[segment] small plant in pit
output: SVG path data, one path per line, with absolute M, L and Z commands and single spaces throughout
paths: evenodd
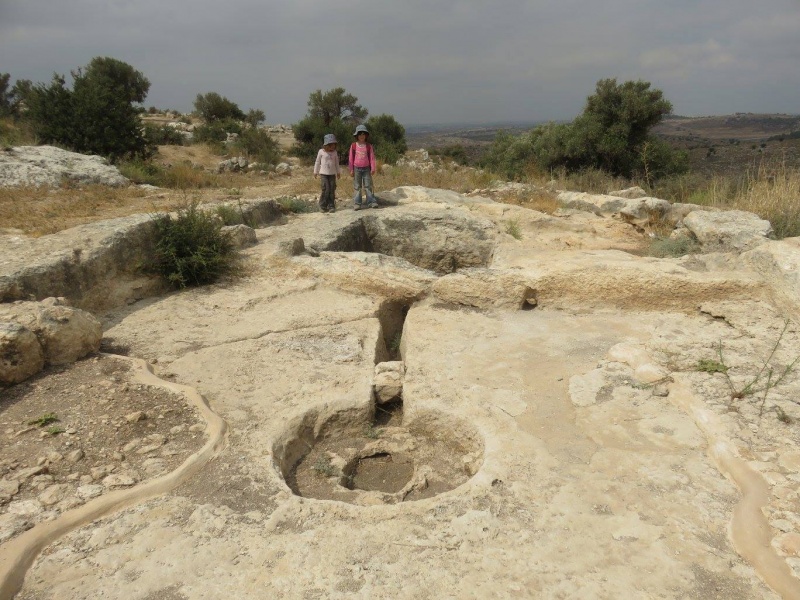
M 394 356 L 399 356 L 400 348 L 402 340 L 402 333 L 398 331 L 392 339 L 389 345 L 389 349 L 390 353 Z
M 28 425 L 34 425 L 38 427 L 43 427 L 59 421 L 61 421 L 55 413 L 45 413 L 37 418 L 32 420 L 28 422 Z
M 66 431 L 65 428 L 59 425 L 52 425 L 46 429 L 46 432 L 50 434 L 51 435 L 57 435 Z
M 365 428 L 364 436 L 370 439 L 379 439 L 382 429 L 378 428 L 373 425 L 370 425 Z
M 518 240 L 522 240 L 521 228 L 520 230 L 519 220 L 513 219 L 505 222 L 505 232 L 510 235 L 514 238 Z
M 176 218 L 170 214 L 154 217 L 155 233 L 155 270 L 173 286 L 179 288 L 208 284 L 233 271 L 236 265 L 237 254 L 229 235 L 221 231 L 221 225 L 214 215 L 200 210 L 195 201 L 188 206 L 179 210 Z
M 724 361 L 722 341 L 720 340 L 717 347 L 718 360 L 705 359 L 700 361 L 697 366 L 697 370 L 712 373 L 718 372 L 723 373 L 729 388 L 731 400 L 743 399 L 758 394 L 762 394 L 759 409 L 759 416 L 763 415 L 767 397 L 770 391 L 782 383 L 789 374 L 793 372 L 800 359 L 800 355 L 796 357 L 788 364 L 784 366 L 773 365 L 771 362 L 790 324 L 790 320 L 786 319 L 779 335 L 769 354 L 762 364 L 757 373 L 748 379 L 744 385 L 736 386 L 730 375 L 730 368 Z M 783 410 L 778 413 L 779 419 Z
M 337 469 L 332 465 L 329 458 L 325 456 L 320 455 L 316 460 L 311 468 L 319 474 L 324 476 L 329 477 L 335 476 L 339 474 Z

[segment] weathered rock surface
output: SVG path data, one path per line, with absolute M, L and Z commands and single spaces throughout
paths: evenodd
M 102 332 L 101 323 L 92 315 L 85 311 L 66 306 L 63 299 L 49 298 L 42 302 L 20 302 L 0 304 L 0 384 L 19 383 L 41 370 L 45 364 L 58 365 L 71 363 L 99 349 Z
M 58 187 L 64 179 L 84 184 L 92 183 L 113 186 L 129 186 L 129 180 L 120 174 L 117 168 L 108 164 L 106 159 L 99 156 L 79 154 L 51 146 L 19 146 L 0 152 L 0 187 L 29 186 L 41 186 L 45 185 Z
M 393 400 L 401 399 L 402 394 L 403 384 L 403 380 L 405 372 L 405 364 L 401 361 L 388 361 L 380 363 L 375 366 L 375 374 L 373 383 L 376 401 L 379 404 L 384 404 Z
M 772 234 L 772 227 L 770 223 L 749 212 L 735 210 L 714 212 L 704 211 L 694 211 L 685 216 L 683 220 L 683 225 L 690 230 L 707 251 L 732 251 L 743 252 L 751 249 L 765 242 Z
M 256 234 L 253 228 L 243 224 L 237 224 L 239 225 L 225 226 L 221 230 L 224 234 L 229 235 L 235 248 L 239 249 L 251 246 L 257 244 L 257 239 Z
M 558 197 L 559 203 L 566 208 L 572 208 L 591 211 L 599 215 L 611 216 L 616 215 L 627 222 L 639 225 L 662 221 L 670 212 L 671 206 L 668 201 L 656 198 L 635 196 L 635 198 L 623 197 L 612 195 L 601 195 L 578 192 L 559 192 Z
M 163 284 L 139 272 L 140 266 L 152 262 L 153 234 L 152 219 L 146 215 L 135 216 L 83 225 L 51 235 L 34 238 L 22 236 L 0 236 L 0 301 L 42 299 L 53 296 L 64 297 L 74 306 L 82 308 L 103 308 L 122 305 L 164 289 Z
M 230 439 L 207 469 L 183 487 L 76 529 L 39 558 L 22 584 L 22 597 L 207 597 L 397 597 L 537 596 L 556 597 L 776 598 L 797 596 L 793 534 L 798 534 L 798 431 L 775 416 L 800 419 L 798 378 L 789 376 L 765 401 L 733 400 L 727 378 L 697 370 L 698 361 L 717 358 L 722 343 L 732 385 L 746 385 L 769 355 L 778 366 L 792 363 L 800 338 L 794 325 L 771 356 L 784 321 L 772 297 L 798 305 L 791 273 L 800 250 L 794 242 L 767 242 L 749 253 L 721 253 L 672 259 L 647 258 L 623 251 L 638 235 L 630 224 L 590 211 L 551 216 L 452 193 L 405 188 L 386 195 L 395 204 L 374 213 L 310 214 L 256 232 L 260 243 L 242 251 L 253 270 L 239 282 L 164 296 L 118 315 L 105 334 L 135 355 L 155 359 L 161 372 L 196 387 L 230 426 Z M 377 491 L 360 505 L 305 499 L 283 477 L 316 440 L 340 427 L 365 432 L 376 394 L 385 399 L 398 389 L 399 366 L 386 364 L 391 331 L 401 331 L 403 422 L 444 438 L 460 434 L 455 417 L 481 442 L 454 456 L 470 478 L 457 488 L 412 502 L 384 505 Z M 464 250 L 475 264 L 458 263 L 455 273 L 441 266 L 444 251 L 461 252 L 471 235 L 482 250 Z M 398 447 L 390 431 L 375 427 L 375 449 Z M 319 256 L 281 252 L 282 244 L 300 239 Z M 509 218 L 518 220 L 521 240 L 502 234 Z M 427 465 L 413 465 L 421 483 L 435 480 Z M 336 464 L 319 464 L 319 478 L 336 477 Z M 766 553 L 773 569 L 761 569 L 751 551 Z M 134 454 L 159 442 L 143 440 L 126 451 Z M 103 470 L 87 486 L 114 475 Z
M 759 273 L 768 281 L 782 308 L 799 319 L 800 313 L 797 300 L 800 296 L 800 238 L 788 238 L 780 241 L 770 241 L 760 244 L 753 249 L 742 254 L 741 259 L 745 266 Z
M 63 298 L 49 298 L 41 302 L 20 302 L 0 304 L 0 321 L 18 323 L 34 333 L 40 344 L 47 364 L 58 365 L 70 363 L 98 350 L 102 334 L 101 322 L 88 312 L 68 306 Z
M 149 214 L 133 216 L 88 224 L 38 238 L 32 238 L 21 235 L 0 235 L 0 303 L 16 300 L 42 299 L 53 296 L 65 297 L 74 306 L 94 311 L 101 311 L 125 305 L 165 291 L 164 283 L 145 268 L 153 262 L 153 219 Z M 248 222 L 258 225 L 277 221 L 282 218 L 280 207 L 273 199 L 241 200 L 237 208 Z
M 468 268 L 440 278 L 433 284 L 433 291 L 437 299 L 449 303 L 487 309 L 492 308 L 520 309 L 534 307 L 537 302 L 533 281 L 520 274 L 503 270 Z
M 44 365 L 44 353 L 40 343 L 35 334 L 27 328 L 17 323 L 5 321 L 0 323 L 0 384 L 7 385 L 21 382 L 40 371 Z
M 643 198 L 648 196 L 647 192 L 639 186 L 635 186 L 621 190 L 612 191 L 607 194 L 610 196 L 614 196 L 623 198 L 634 199 Z

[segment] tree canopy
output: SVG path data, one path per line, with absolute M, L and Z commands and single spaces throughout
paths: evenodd
M 333 133 L 339 142 L 339 153 L 342 160 L 347 159 L 347 149 L 353 140 L 352 134 L 357 125 L 363 123 L 368 114 L 367 108 L 359 104 L 356 96 L 339 87 L 325 92 L 317 90 L 310 94 L 308 102 L 308 114 L 292 127 L 297 144 L 294 153 L 302 158 L 311 159 L 317 154 L 325 134 Z M 370 140 L 375 146 L 376 157 L 391 164 L 406 151 L 405 128 L 390 115 L 383 114 L 365 121 L 370 134 Z
M 628 81 L 618 85 L 616 79 L 604 79 L 597 82 L 594 94 L 588 97 L 583 113 L 570 123 L 550 123 L 537 127 L 529 133 L 518 137 L 502 134 L 498 136 L 484 161 L 486 166 L 513 178 L 520 177 L 531 169 L 546 172 L 559 167 L 571 172 L 592 168 L 601 169 L 613 175 L 629 177 L 635 174 L 642 174 L 651 179 L 686 169 L 686 155 L 671 149 L 664 141 L 652 135 L 649 131 L 673 110 L 671 103 L 664 98 L 661 90 L 651 89 L 649 81 Z
M 9 88 L 10 74 L 6 73 L 0 73 L 0 117 L 8 116 L 12 114 L 12 105 L 13 97 L 12 92 Z
M 198 94 L 194 102 L 195 111 L 207 124 L 213 122 L 231 120 L 243 121 L 246 117 L 245 113 L 241 110 L 237 104 L 215 92 L 210 92 L 205 94 Z
M 345 123 L 354 125 L 363 122 L 368 114 L 367 109 L 358 104 L 358 99 L 354 95 L 347 93 L 344 88 L 340 87 L 323 92 L 318 90 L 310 94 L 308 102 L 308 116 L 316 119 L 320 119 L 326 127 L 338 119 Z
M 139 116 L 140 108 L 133 105 L 143 102 L 146 97 L 150 84 L 143 74 L 124 62 L 108 57 L 94 57 L 86 67 L 72 72 L 73 88 L 69 89 L 63 76 L 55 73 L 49 85 L 39 84 L 32 86 L 24 98 L 27 110 L 25 116 L 31 123 L 35 133 L 44 142 L 56 142 L 79 152 L 102 154 L 113 161 L 130 156 L 147 156 L 151 150 L 143 132 Z
M 405 137 L 405 129 L 393 116 L 386 114 L 370 117 L 366 123 L 367 128 L 370 133 L 370 141 L 374 144 L 376 157 L 388 163 L 395 163 L 399 157 L 403 155 L 407 149 L 407 145 Z

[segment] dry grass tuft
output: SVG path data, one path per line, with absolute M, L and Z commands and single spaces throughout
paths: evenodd
M 567 173 L 564 169 L 552 173 L 552 180 L 558 189 L 599 194 L 606 194 L 612 191 L 624 189 L 636 185 L 645 186 L 640 182 L 636 182 L 620 177 L 615 177 L 599 169 L 588 169 L 573 173 Z M 539 184 L 545 183 L 542 177 L 537 179 Z
M 772 223 L 777 239 L 800 236 L 800 169 L 788 167 L 784 160 L 769 162 L 765 161 L 743 173 L 741 177 L 718 176 L 702 181 L 694 180 L 695 188 L 684 201 L 697 204 L 729 209 L 736 209 L 754 213 Z
M 402 166 L 392 166 L 374 177 L 375 192 L 390 190 L 402 186 L 419 186 L 440 189 L 447 189 L 461 193 L 466 193 L 476 189 L 488 187 L 493 177 L 485 172 L 472 169 L 465 169 L 453 170 L 444 168 L 440 169 L 433 168 L 426 171 Z
M 749 178 L 745 189 L 735 197 L 732 205 L 736 208 L 753 212 L 770 221 L 778 238 L 800 236 L 800 170 L 787 168 L 784 162 L 777 165 L 761 167 L 753 177 Z
M 543 189 L 536 190 L 523 192 L 514 190 L 506 191 L 501 191 L 491 195 L 493 200 L 503 203 L 515 205 L 547 214 L 553 214 L 560 207 L 555 194 Z
M 175 209 L 185 203 L 185 199 L 176 196 L 160 198 L 148 196 L 143 190 L 134 187 L 122 188 L 111 188 L 100 185 L 91 185 L 80 188 L 64 187 L 58 188 L 38 187 L 0 188 L 0 221 L 4 228 L 18 229 L 28 234 L 36 236 L 53 233 L 85 223 L 133 214 Z

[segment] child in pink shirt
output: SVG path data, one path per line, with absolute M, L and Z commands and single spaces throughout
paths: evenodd
M 351 144 L 349 155 L 349 170 L 354 179 L 354 210 L 360 210 L 362 206 L 362 188 L 366 196 L 364 205 L 369 208 L 377 208 L 378 204 L 373 193 L 372 177 L 375 173 L 376 165 L 373 146 L 368 141 L 369 133 L 365 125 L 359 125 L 356 129 L 354 135 L 356 141 Z

